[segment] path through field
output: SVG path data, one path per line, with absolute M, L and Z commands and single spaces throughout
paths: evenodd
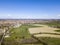
M 50 27 L 46 25 L 34 24 L 36 26 L 42 26 L 42 27 L 30 28 L 29 29 L 30 34 L 37 34 L 33 36 L 40 37 L 51 37 L 60 38 L 60 33 L 53 30 L 60 30 L 57 28 Z M 55 36 L 55 34 L 56 34 L 56 35 Z

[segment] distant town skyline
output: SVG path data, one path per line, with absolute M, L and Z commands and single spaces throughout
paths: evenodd
M 60 19 L 60 0 L 0 0 L 0 19 Z

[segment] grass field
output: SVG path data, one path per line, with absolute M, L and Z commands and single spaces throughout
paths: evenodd
M 42 37 L 38 38 L 41 39 L 48 43 L 48 45 L 60 45 L 60 38 L 56 38 L 46 37 Z
M 17 44 L 20 45 L 18 42 L 23 39 L 27 39 L 32 38 L 28 30 L 28 28 L 38 27 L 40 26 L 35 26 L 28 24 L 24 24 L 19 27 L 17 28 L 12 28 L 10 32 L 11 32 L 11 33 L 10 37 L 4 39 L 5 41 L 5 43 L 3 44 L 7 45 L 11 45 L 14 44 L 12 45 L 17 45 Z M 33 45 L 31 44 L 20 44 L 23 45 Z M 40 44 L 32 44 L 35 45 L 42 45 Z M 15 44 L 16 41 L 18 43 Z M 8 43 L 7 44 L 7 42 L 8 42 Z M 12 44 L 10 44 L 10 43 L 11 43 Z
M 22 44 L 18 43 L 21 41 L 19 40 L 25 39 L 31 39 L 32 38 L 30 32 L 27 30 L 30 28 L 37 28 L 41 27 L 42 29 L 42 26 L 38 26 L 29 24 L 25 24 L 21 25 L 21 26 L 16 28 L 12 28 L 10 32 L 11 32 L 11 33 L 10 37 L 4 39 L 4 43 L 2 44 L 7 45 L 44 45 L 41 43 L 35 44 L 31 43 L 33 44 Z M 60 38 L 56 38 L 46 37 L 41 37 L 43 38 L 39 37 L 38 38 L 43 40 L 44 41 L 48 43 L 48 45 L 60 45 Z M 25 40 L 25 41 L 26 41 L 27 40 Z

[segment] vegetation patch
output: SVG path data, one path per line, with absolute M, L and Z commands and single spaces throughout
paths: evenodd
M 56 32 L 60 32 L 60 30 L 55 30 Z
M 21 40 L 26 41 L 25 39 L 27 39 L 29 42 L 30 40 L 28 39 L 33 39 L 32 38 L 28 30 L 28 28 L 37 27 L 39 26 L 35 26 L 28 24 L 22 24 L 20 27 L 14 28 L 11 29 L 10 32 L 11 33 L 9 38 L 5 38 L 4 40 L 4 44 L 7 45 L 25 45 L 25 44 L 22 44 L 20 42 Z M 32 44 L 34 45 L 39 45 L 41 44 Z M 31 44 L 26 44 L 26 45 L 33 45 Z
M 41 39 L 46 42 L 49 44 L 47 45 L 60 45 L 60 38 L 56 38 L 46 37 L 41 37 L 38 39 Z

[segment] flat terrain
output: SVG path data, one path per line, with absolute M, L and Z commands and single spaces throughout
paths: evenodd
M 4 45 L 38 45 L 42 45 L 42 43 L 38 43 L 36 40 L 37 44 L 33 43 L 35 42 L 35 39 L 32 38 L 28 30 L 28 28 L 31 28 L 38 27 L 40 26 L 35 26 L 28 24 L 22 24 L 20 27 L 12 28 L 10 32 L 11 33 L 10 37 L 4 39 Z M 26 44 L 24 44 L 25 42 Z M 30 42 L 31 42 L 31 43 L 30 44 Z M 28 43 L 29 44 L 27 44 L 27 43 Z
M 30 34 L 37 34 L 33 36 L 40 37 L 51 37 L 60 38 L 60 34 L 59 36 L 60 32 L 56 32 L 55 30 L 60 30 L 57 28 L 50 27 L 46 25 L 35 24 L 35 26 L 40 26 L 42 27 L 30 28 L 29 29 Z M 39 35 L 39 33 L 40 33 L 40 34 Z M 58 35 L 55 35 L 56 34 Z
M 47 43 L 49 45 L 60 45 L 60 32 L 54 31 L 56 30 L 60 30 L 57 28 L 48 27 L 47 25 L 35 24 L 22 24 L 20 27 L 12 28 L 10 32 L 10 37 L 6 38 L 4 38 L 4 45 L 43 45 L 44 44 L 38 41 L 38 40 L 42 40 L 42 41 Z M 33 38 L 31 35 L 35 36 L 36 38 Z M 36 39 L 37 37 L 38 39 L 36 41 Z M 45 30 L 42 30 L 43 29 Z M 53 38 L 52 39 L 52 37 L 53 37 Z M 25 43 L 26 44 L 24 44 L 24 43 Z

